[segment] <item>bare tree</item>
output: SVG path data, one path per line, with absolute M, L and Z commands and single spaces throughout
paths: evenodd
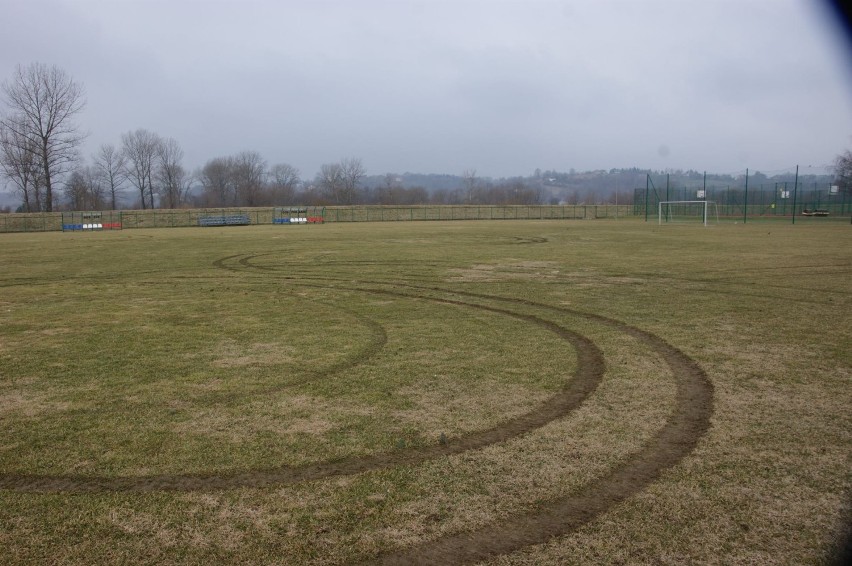
M 355 197 L 359 183 L 366 173 L 361 160 L 357 158 L 350 158 L 346 159 L 342 159 L 340 165 L 342 176 L 345 204 L 351 204 L 355 201 Z
M 156 177 L 159 184 L 161 197 L 164 206 L 171 209 L 178 208 L 184 203 L 189 185 L 189 178 L 181 163 L 184 153 L 177 141 L 171 138 L 161 140 L 158 149 L 158 163 L 156 171 Z
M 153 182 L 155 169 L 162 142 L 158 135 L 145 129 L 139 129 L 122 135 L 122 152 L 126 160 L 126 168 L 127 178 L 139 192 L 142 208 L 154 208 L 155 204 L 154 198 L 155 190 Z
M 525 204 L 539 204 L 539 194 L 535 187 L 527 185 L 523 180 L 519 179 L 513 179 L 499 185 L 491 190 L 494 192 L 502 192 L 502 197 L 499 203 L 516 204 L 516 205 Z
M 126 156 L 111 144 L 105 144 L 100 147 L 98 154 L 93 157 L 94 166 L 95 170 L 105 186 L 109 199 L 112 211 L 118 208 L 118 199 L 121 195 L 123 188 L 123 183 L 127 180 L 126 161 Z
M 244 151 L 235 156 L 232 161 L 231 173 L 239 204 L 247 206 L 257 206 L 261 204 L 266 168 L 266 164 L 260 154 L 254 151 Z
M 105 202 L 105 193 L 103 181 L 95 168 L 86 166 L 78 169 L 72 172 L 65 185 L 65 196 L 68 202 L 69 206 L 72 210 L 100 210 L 104 208 Z
M 298 169 L 286 163 L 282 163 L 272 166 L 269 172 L 271 189 L 271 198 L 273 204 L 294 204 L 295 193 L 300 181 L 300 174 Z
M 41 211 L 41 196 L 42 191 L 41 172 L 37 157 L 36 148 L 30 139 L 18 133 L 21 129 L 14 129 L 8 128 L 0 121 L 0 171 L 9 180 L 20 194 L 25 212 Z
M 85 106 L 82 86 L 74 81 L 62 70 L 54 66 L 50 67 L 39 63 L 33 63 L 25 67 L 18 65 L 11 81 L 3 81 L 2 90 L 9 112 L 0 119 L 5 128 L 13 131 L 14 135 L 25 139 L 37 158 L 44 187 L 44 210 L 50 212 L 53 208 L 53 181 L 69 170 L 77 157 L 77 149 L 85 137 L 74 123 L 74 118 Z
M 330 164 L 325 164 L 321 165 L 320 170 L 317 174 L 315 181 L 317 185 L 325 196 L 332 202 L 341 205 L 344 201 L 344 179 L 342 167 L 339 163 L 334 163 Z
M 474 192 L 477 186 L 478 182 L 475 169 L 471 169 L 467 170 L 463 170 L 462 177 L 464 187 L 466 203 L 470 204 L 473 202 Z
M 86 195 L 88 188 L 82 172 L 78 171 L 73 171 L 69 177 L 65 185 L 65 195 L 68 205 L 71 210 L 85 210 Z
M 197 174 L 198 179 L 201 183 L 204 191 L 203 201 L 206 206 L 235 206 L 237 202 L 237 195 L 233 183 L 233 177 L 231 173 L 234 158 L 228 157 L 219 157 L 208 161 Z

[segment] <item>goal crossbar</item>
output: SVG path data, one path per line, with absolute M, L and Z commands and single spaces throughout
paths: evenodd
M 702 205 L 701 210 L 701 219 L 704 226 L 708 226 L 709 206 L 712 205 L 715 207 L 715 202 L 706 200 L 679 200 L 677 201 L 660 201 L 658 204 L 658 224 L 662 224 L 665 217 L 667 221 L 669 215 L 668 212 L 669 208 L 673 205 Z M 664 216 L 664 206 L 665 204 L 666 212 Z M 717 214 L 717 222 L 718 220 L 718 212 Z

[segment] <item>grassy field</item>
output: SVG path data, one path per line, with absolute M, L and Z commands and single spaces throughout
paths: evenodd
M 852 487 L 852 229 L 846 224 L 679 226 L 613 221 L 464 221 L 193 228 L 0 235 L 0 564 L 367 564 L 820 564 L 833 554 L 849 516 Z

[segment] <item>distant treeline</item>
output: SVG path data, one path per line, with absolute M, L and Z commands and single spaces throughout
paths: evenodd
M 236 155 L 209 160 L 203 167 L 182 179 L 183 190 L 176 191 L 159 190 L 156 175 L 144 194 L 132 182 L 112 193 L 90 167 L 78 169 L 68 179 L 60 208 L 66 210 L 98 210 L 128 208 L 173 208 L 307 205 L 312 206 L 345 205 L 418 205 L 425 204 L 458 205 L 467 204 L 500 205 L 633 203 L 635 190 L 649 184 L 658 190 L 708 187 L 717 189 L 740 188 L 745 185 L 745 172 L 738 175 L 705 173 L 690 170 L 660 171 L 634 168 L 587 171 L 536 170 L 532 175 L 497 179 L 477 176 L 475 171 L 469 170 L 460 175 L 411 173 L 367 175 L 359 159 L 344 159 L 337 163 L 323 165 L 321 170 L 313 179 L 301 180 L 298 169 L 286 164 L 269 165 L 255 152 L 244 152 Z M 796 171 L 768 176 L 756 170 L 748 176 L 749 185 L 756 190 L 783 184 L 793 185 Z M 800 187 L 828 187 L 835 178 L 831 175 L 801 174 L 798 178 Z M 9 212 L 17 207 L 6 205 L 0 211 Z

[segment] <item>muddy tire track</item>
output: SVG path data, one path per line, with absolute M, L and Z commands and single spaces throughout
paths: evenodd
M 520 244 L 524 245 L 529 244 L 536 244 L 547 243 L 548 239 L 544 237 L 515 237 L 512 241 L 513 244 Z
M 713 386 L 706 374 L 695 361 L 657 336 L 607 317 L 563 309 L 555 309 L 573 313 L 621 331 L 643 342 L 661 355 L 677 380 L 676 408 L 664 426 L 639 452 L 632 455 L 627 462 L 611 470 L 609 474 L 585 486 L 576 494 L 552 501 L 543 510 L 509 518 L 505 521 L 473 531 L 452 535 L 377 557 L 373 562 L 390 565 L 405 564 L 470 564 L 536 544 L 542 544 L 554 537 L 566 535 L 594 519 L 614 505 L 641 491 L 692 452 L 709 427 L 713 411 Z M 550 308 L 527 300 L 502 299 L 508 301 Z M 463 293 L 482 298 L 496 298 L 485 294 Z

